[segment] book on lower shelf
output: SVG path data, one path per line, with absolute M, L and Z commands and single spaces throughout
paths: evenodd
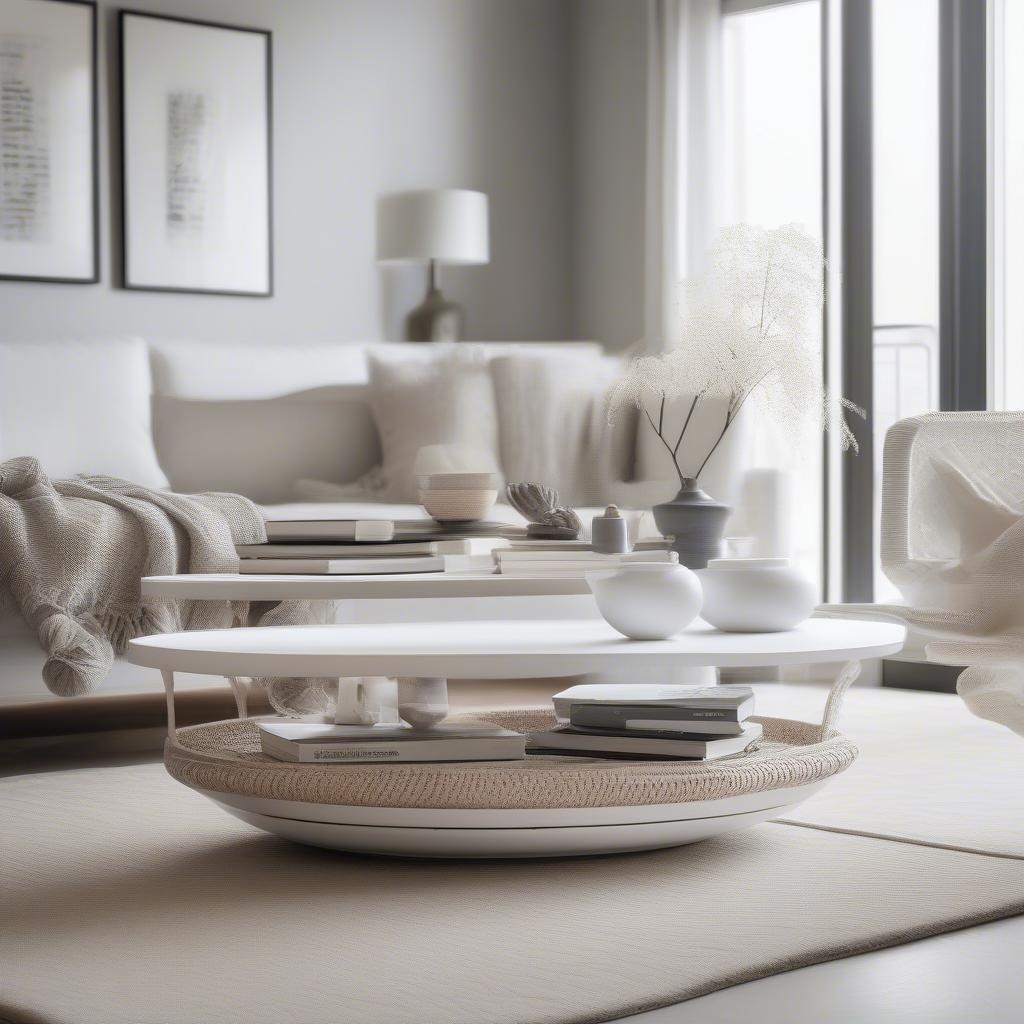
M 662 708 L 640 705 L 584 705 L 570 705 L 568 724 L 577 728 L 620 731 L 625 732 L 653 732 L 671 735 L 728 736 L 741 735 L 744 722 L 728 718 L 705 717 L 701 712 L 686 712 L 671 708 Z
M 363 726 L 268 720 L 257 722 L 262 751 L 275 759 L 303 763 L 379 763 L 488 761 L 519 760 L 525 757 L 526 736 L 482 721 L 466 720 L 440 723 L 428 729 L 418 729 L 405 725 L 385 725 Z
M 721 685 L 707 687 L 670 684 L 581 684 L 555 694 L 552 700 L 559 723 L 582 727 L 703 734 L 739 735 L 744 722 L 754 713 L 754 692 L 749 686 Z
M 757 723 L 746 723 L 736 736 L 666 736 L 662 734 L 633 731 L 625 732 L 614 732 L 580 729 L 570 725 L 531 734 L 526 748 L 531 752 L 555 753 L 601 757 L 638 759 L 711 760 L 741 754 L 756 745 L 762 736 L 762 726 Z

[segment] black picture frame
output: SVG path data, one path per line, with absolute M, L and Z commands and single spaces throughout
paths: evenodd
M 272 32 L 267 29 L 213 21 L 159 14 L 131 9 L 118 9 L 118 77 L 119 87 L 118 106 L 120 146 L 121 274 L 120 286 L 127 290 L 256 298 L 271 298 L 274 293 L 273 114 L 273 55 Z M 128 167 L 129 126 L 127 122 L 126 99 L 130 85 L 127 81 L 125 33 L 125 23 L 128 18 L 140 18 L 220 31 L 236 32 L 262 36 L 265 44 L 264 57 L 266 132 L 266 255 L 266 288 L 256 290 L 229 288 L 185 286 L 133 281 L 131 273 L 130 220 L 130 194 L 131 184 Z
M 92 262 L 91 272 L 83 276 L 48 275 L 42 274 L 15 274 L 0 272 L 0 281 L 33 283 L 90 285 L 100 282 L 100 186 L 98 117 L 99 109 L 98 84 L 98 13 L 96 0 L 35 0 L 41 3 L 53 3 L 87 8 L 90 22 L 88 33 L 91 55 L 89 80 L 91 93 L 88 109 L 91 122 L 89 130 L 90 146 L 90 167 L 91 183 L 89 191 L 92 209 L 89 219 L 92 235 L 90 247 Z

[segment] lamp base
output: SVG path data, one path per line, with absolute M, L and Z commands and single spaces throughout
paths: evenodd
M 408 341 L 453 342 L 461 340 L 464 315 L 462 307 L 457 303 L 446 299 L 438 288 L 433 287 L 428 292 L 423 302 L 409 313 L 406 319 L 406 337 Z

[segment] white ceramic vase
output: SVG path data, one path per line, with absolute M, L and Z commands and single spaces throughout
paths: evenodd
M 812 583 L 791 567 L 787 558 L 744 558 L 740 559 L 716 559 L 709 561 L 707 568 L 698 572 L 704 595 L 701 615 L 707 623 L 721 630 L 732 632 L 773 632 L 791 629 L 808 618 L 816 604 L 816 590 Z
M 612 569 L 591 571 L 584 574 L 602 616 L 608 624 L 628 638 L 639 640 L 662 640 L 678 634 L 700 614 L 702 597 L 700 583 L 692 570 L 674 563 L 630 562 Z

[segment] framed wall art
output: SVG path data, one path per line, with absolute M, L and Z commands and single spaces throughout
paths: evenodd
M 270 296 L 272 288 L 271 35 L 267 31 L 124 11 L 120 12 L 123 223 L 123 282 L 126 288 L 257 296 Z
M 94 284 L 98 279 L 98 215 L 96 6 L 85 0 L 0 0 L 0 279 Z

